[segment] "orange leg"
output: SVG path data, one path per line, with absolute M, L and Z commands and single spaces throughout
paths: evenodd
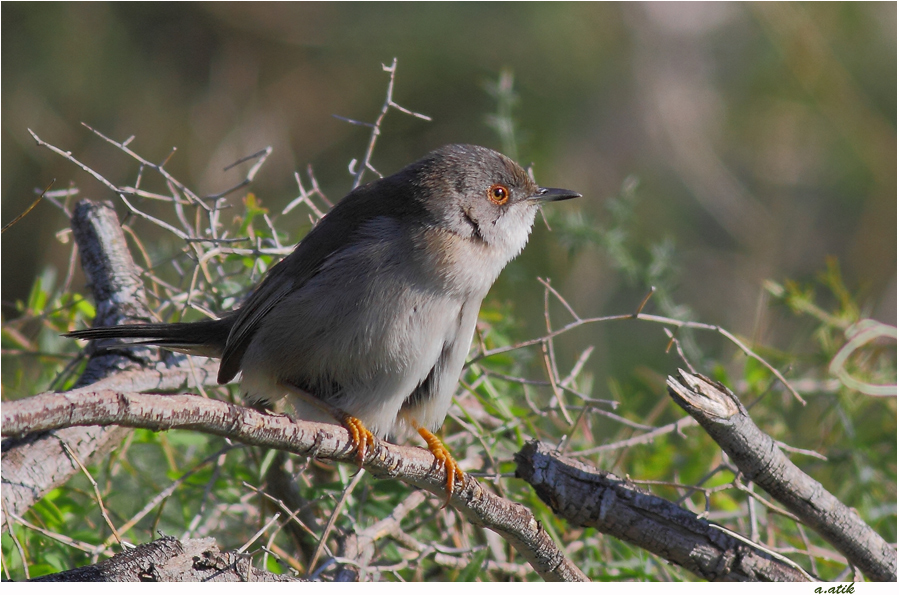
M 457 479 L 463 489 L 465 485 L 465 479 L 464 474 L 458 464 L 449 451 L 438 437 L 423 427 L 419 427 L 417 431 L 426 442 L 429 450 L 444 468 L 446 473 L 446 484 L 447 498 L 442 508 L 446 507 L 452 497 Z
M 287 382 L 282 382 L 281 386 L 297 397 L 329 414 L 347 430 L 356 449 L 356 458 L 358 466 L 362 466 L 369 447 L 374 448 L 376 443 L 374 435 L 366 428 L 362 421 L 297 387 Z

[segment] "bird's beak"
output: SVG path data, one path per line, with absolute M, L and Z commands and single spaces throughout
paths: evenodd
M 557 188 L 544 188 L 540 187 L 536 193 L 527 198 L 529 200 L 539 202 L 551 202 L 571 199 L 581 197 L 581 194 L 570 190 Z

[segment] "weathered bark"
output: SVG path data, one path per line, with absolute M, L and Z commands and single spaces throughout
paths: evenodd
M 757 427 L 736 395 L 723 385 L 705 377 L 680 370 L 678 378 L 668 377 L 668 392 L 675 402 L 691 415 L 721 447 L 745 476 L 766 491 L 806 524 L 815 530 L 870 579 L 880 581 L 897 581 L 897 551 L 860 518 L 857 512 L 843 504 L 818 482 L 804 473 L 785 456 L 772 438 Z
M 789 561 L 733 536 L 693 513 L 594 467 L 562 456 L 539 442 L 531 441 L 516 455 L 517 475 L 532 485 L 539 496 L 555 513 L 574 525 L 594 528 L 602 532 L 641 547 L 708 580 L 741 581 L 806 581 L 815 580 Z
M 37 578 L 33 582 L 289 582 L 302 580 L 286 575 L 280 575 L 253 567 L 249 556 L 236 552 L 220 552 L 212 538 L 180 541 L 172 537 L 165 537 L 150 543 L 126 550 L 100 563 Z
M 61 444 L 66 444 L 81 461 L 88 462 L 118 445 L 129 430 L 111 426 L 70 428 L 56 432 L 30 435 L 20 440 L 2 442 L 2 489 L 3 511 L 0 517 L 4 530 L 6 525 L 6 513 L 21 515 L 53 488 L 64 483 L 80 468 L 68 455 Z M 110 205 L 82 200 L 74 208 L 71 225 L 81 256 L 82 266 L 96 297 L 97 313 L 95 325 L 111 325 L 146 320 L 150 314 L 146 309 L 143 288 L 114 210 Z M 76 386 L 86 386 L 117 372 L 140 369 L 157 351 L 146 347 L 135 347 L 115 353 L 99 354 L 91 358 Z
M 188 429 L 227 437 L 251 445 L 277 449 L 315 458 L 352 463 L 356 461 L 356 447 L 346 430 L 340 426 L 292 420 L 287 416 L 268 413 L 194 395 L 147 395 L 106 390 L 97 392 L 49 393 L 6 404 L 2 410 L 2 432 L 10 436 L 33 429 L 47 430 L 76 425 L 112 424 L 153 430 Z M 475 478 L 465 475 L 465 488 L 457 487 L 449 502 L 470 522 L 491 529 L 509 541 L 542 578 L 552 581 L 584 581 L 589 579 L 564 555 L 528 508 L 490 493 Z M 446 471 L 428 450 L 379 442 L 367 455 L 363 467 L 377 477 L 398 479 L 445 499 Z

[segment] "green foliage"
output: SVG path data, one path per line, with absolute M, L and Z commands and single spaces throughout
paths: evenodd
M 518 163 L 519 129 L 513 117 L 513 111 L 519 99 L 514 90 L 514 73 L 508 69 L 503 69 L 495 83 L 489 82 L 485 84 L 485 88 L 489 95 L 496 101 L 497 109 L 496 113 L 490 114 L 486 117 L 485 122 L 499 136 L 503 153 Z
M 16 302 L 16 308 L 19 314 L 14 321 L 3 321 L 0 336 L 2 343 L 2 381 L 5 399 L 13 399 L 34 394 L 34 387 L 66 389 L 71 381 L 70 375 L 61 375 L 69 362 L 76 361 L 77 349 L 71 349 L 67 353 L 65 348 L 73 346 L 72 342 L 61 338 L 59 334 L 77 326 L 86 325 L 96 314 L 92 303 L 79 294 L 57 286 L 57 276 L 54 269 L 48 268 L 35 280 L 26 302 Z
M 806 349 L 806 377 L 837 384 L 836 391 L 821 395 L 820 401 L 810 403 L 808 414 L 814 416 L 818 430 L 814 436 L 802 436 L 817 450 L 828 453 L 830 461 L 813 463 L 813 475 L 844 502 L 852 502 L 866 521 L 888 541 L 896 541 L 896 508 L 885 503 L 896 500 L 896 398 L 877 398 L 859 392 L 830 373 L 830 364 L 851 338 L 851 333 L 862 323 L 860 306 L 845 285 L 837 262 L 830 258 L 814 283 L 803 284 L 788 280 L 782 284 L 769 281 L 765 284 L 769 292 L 803 320 L 813 322 L 806 332 L 805 345 L 796 349 Z M 846 372 L 854 379 L 864 384 L 896 385 L 896 360 L 895 331 L 894 327 L 892 335 L 856 347 L 845 365 Z
M 573 364 L 552 351 L 551 340 L 518 349 L 525 327 L 508 301 L 489 299 L 482 309 L 475 344 L 444 430 L 444 440 L 460 462 L 488 488 L 529 508 L 553 539 L 594 580 L 689 581 L 694 576 L 633 545 L 560 521 L 526 483 L 514 477 L 513 456 L 528 439 L 541 439 L 643 486 L 743 535 L 759 535 L 764 544 L 785 550 L 803 566 L 813 557 L 819 576 L 834 580 L 845 567 L 821 555 L 806 555 L 807 544 L 794 523 L 753 502 L 757 514 L 749 515 L 750 499 L 735 483 L 738 476 L 712 440 L 698 427 L 667 433 L 639 445 L 586 454 L 598 446 L 618 443 L 684 417 L 664 393 L 664 379 L 672 367 L 619 369 L 600 379 L 582 369 L 561 386 Z M 307 573 L 319 571 L 330 556 L 326 551 L 310 569 L 323 524 L 335 514 L 335 525 L 325 542 L 331 552 L 339 547 L 335 535 L 362 531 L 392 513 L 413 491 L 401 482 L 364 476 L 348 493 L 356 468 L 287 457 L 195 432 L 133 430 L 111 457 L 88 466 L 112 525 L 128 543 L 146 543 L 160 534 L 215 538 L 223 550 L 248 545 L 255 564 L 273 571 Z M 835 382 L 827 367 L 847 342 L 846 333 L 860 322 L 862 309 L 842 279 L 836 261 L 829 261 L 816 284 L 768 281 L 766 288 L 783 303 L 783 315 L 800 327 L 791 349 L 750 345 L 795 381 L 814 385 L 804 409 L 775 380 L 769 369 L 753 358 L 730 359 L 733 348 L 723 340 L 711 347 L 684 330 L 676 336 L 693 365 L 736 390 L 760 427 L 791 446 L 826 454 L 826 461 L 795 452 L 793 459 L 891 542 L 896 542 L 896 400 L 867 396 Z M 173 248 L 169 254 L 153 254 L 151 286 L 151 307 L 164 319 L 190 319 L 235 307 L 254 283 L 278 260 L 273 252 L 294 241 L 254 194 L 244 197 L 244 212 L 229 223 L 230 238 L 249 238 L 200 265 L 189 249 Z M 402 519 L 403 536 L 378 540 L 369 576 L 386 580 L 510 580 L 504 571 L 486 569 L 491 562 L 520 564 L 526 581 L 538 578 L 507 545 L 496 550 L 483 529 L 470 525 L 439 499 L 429 498 Z M 3 321 L 3 399 L 8 400 L 71 385 L 77 373 L 78 345 L 58 334 L 88 324 L 95 313 L 90 301 L 60 285 L 49 268 L 35 282 L 27 301 L 17 305 L 18 317 Z M 119 550 L 88 478 L 81 474 L 43 497 L 13 529 L 2 536 L 3 569 L 13 579 L 39 575 L 82 565 Z M 596 249 L 630 287 L 643 291 L 654 285 L 653 307 L 679 321 L 691 318 L 690 309 L 673 298 L 680 276 L 676 244 L 667 236 L 644 247 L 633 231 L 639 219 L 637 178 L 628 177 L 617 195 L 605 201 L 607 220 L 600 223 L 579 212 L 548 213 L 557 239 L 573 254 Z M 856 347 L 845 367 L 852 377 L 867 383 L 896 383 L 896 344 L 871 342 Z M 511 110 L 515 99 L 511 72 L 504 72 L 493 90 L 498 106 L 491 120 L 509 154 L 518 146 Z M 301 503 L 299 518 L 320 523 L 312 535 L 297 525 L 275 501 L 291 495 Z M 292 478 L 295 494 L 273 493 L 277 473 Z M 809 530 L 809 543 L 825 555 L 830 546 Z M 236 401 L 235 390 L 217 389 L 211 396 Z M 250 541 L 277 513 L 281 515 L 256 541 Z M 436 553 L 454 557 L 455 564 L 437 561 Z M 599 400 L 611 394 L 616 405 Z
M 587 413 L 573 430 L 565 421 L 551 387 L 520 382 L 540 359 L 538 349 L 509 351 L 474 361 L 467 369 L 444 438 L 459 460 L 483 460 L 481 469 L 469 469 L 491 488 L 531 509 L 556 542 L 572 549 L 569 555 L 595 580 L 693 580 L 691 574 L 666 565 L 637 547 L 559 521 L 524 482 L 513 478 L 513 454 L 532 437 L 558 444 L 563 435 L 570 454 L 634 434 L 631 428 L 606 436 L 607 420 Z M 220 438 L 187 431 L 155 432 L 136 429 L 110 458 L 89 467 L 113 523 L 129 543 L 144 543 L 159 535 L 213 535 L 222 548 L 239 548 L 277 512 L 284 513 L 248 486 L 265 488 L 268 474 L 277 463 L 274 453 L 228 443 Z M 895 401 L 862 396 L 845 389 L 813 399 L 807 413 L 772 396 L 773 380 L 768 369 L 749 357 L 740 374 L 719 364 L 711 375 L 741 391 L 759 425 L 793 445 L 827 452 L 827 463 L 800 457 L 797 461 L 876 527 L 889 540 L 895 540 L 895 509 L 884 503 L 895 502 Z M 672 434 L 600 458 L 616 472 L 636 479 L 665 482 L 646 486 L 662 496 L 678 501 L 690 486 L 709 491 L 710 513 L 731 520 L 731 528 L 749 535 L 746 495 L 733 488 L 734 472 L 722 466 L 721 453 L 705 433 L 694 427 L 683 436 Z M 39 530 L 13 524 L 32 577 L 91 562 L 90 550 L 108 551 L 115 541 L 86 478 L 79 476 L 48 494 L 25 517 Z M 27 380 L 17 363 L 26 355 L 4 356 L 4 395 L 38 393 L 58 375 L 77 350 L 71 341 L 57 337 L 61 331 L 86 324 L 93 312 L 88 300 L 57 287 L 52 271 L 37 279 L 28 302 L 20 305 L 22 317 L 3 326 L 4 350 L 41 347 L 67 356 L 41 359 L 40 372 Z M 470 580 L 506 578 L 502 573 L 484 569 L 493 556 L 482 530 L 471 527 L 451 510 L 440 511 L 441 502 L 431 498 L 402 523 L 418 542 L 458 551 L 462 565 L 447 568 L 425 553 L 410 559 L 409 550 L 392 541 L 379 542 L 377 560 L 393 569 L 374 575 L 387 580 Z M 841 281 L 838 269 L 832 261 L 817 282 L 832 298 L 831 308 L 820 305 L 815 286 L 767 283 L 770 290 L 797 316 L 811 318 L 816 324 L 806 331 L 808 344 L 817 350 L 804 358 L 803 377 L 825 379 L 827 362 L 842 347 L 844 331 L 858 321 L 860 310 Z M 347 498 L 334 530 L 359 530 L 385 518 L 411 493 L 400 481 L 377 481 L 366 475 Z M 625 273 L 644 281 L 672 274 L 673 246 L 666 242 L 634 256 L 627 242 L 627 209 L 613 205 L 613 226 L 602 245 Z M 308 462 L 290 462 L 299 477 L 299 492 L 320 520 L 329 518 L 355 470 L 340 465 L 336 472 L 311 472 Z M 493 301 L 484 305 L 476 342 L 488 350 L 512 346 L 522 330 L 508 303 Z M 272 552 L 298 552 L 296 541 L 279 521 L 266 534 L 267 552 L 258 542 L 249 549 L 257 563 L 275 571 L 307 571 L 302 553 L 277 558 Z M 851 373 L 863 379 L 895 378 L 895 352 L 869 343 L 852 360 Z M 640 423 L 658 425 L 644 412 L 630 408 L 627 397 L 636 391 L 633 372 L 623 371 L 606 381 L 622 403 L 615 413 Z M 782 547 L 805 547 L 793 525 L 761 511 L 757 521 Z M 10 535 L 2 536 L 4 568 L 13 577 L 23 578 L 22 560 Z M 791 415 L 819 416 L 822 432 L 814 436 L 790 435 Z M 593 242 L 588 224 L 566 226 L 566 238 L 582 237 L 569 245 L 576 251 Z M 267 225 L 255 228 L 244 219 L 238 228 L 263 242 L 273 236 Z M 832 578 L 843 569 L 840 565 L 820 559 L 817 572 Z M 570 387 L 582 394 L 592 394 L 592 380 L 578 375 Z M 682 504 L 703 513 L 706 500 L 695 490 Z M 566 392 L 570 412 L 577 417 L 585 402 Z M 225 264 L 249 265 L 247 256 L 230 255 Z M 265 212 L 248 199 L 247 219 Z M 253 262 L 261 274 L 271 264 Z M 55 383 L 62 387 L 72 379 L 64 375 Z M 829 547 L 812 533 L 813 545 Z M 397 566 L 401 558 L 415 563 Z M 33 331 L 26 340 L 20 329 Z
M 554 237 L 573 254 L 579 250 L 592 246 L 600 249 L 612 267 L 623 276 L 629 287 L 640 289 L 655 288 L 653 303 L 665 315 L 685 320 L 689 318 L 691 313 L 684 305 L 676 303 L 673 298 L 680 272 L 676 264 L 674 239 L 666 236 L 645 247 L 633 231 L 640 198 L 638 191 L 640 184 L 636 176 L 629 176 L 623 182 L 617 195 L 605 199 L 602 203 L 608 214 L 608 220 L 604 223 L 592 219 L 583 211 L 549 211 L 548 218 L 554 230 Z

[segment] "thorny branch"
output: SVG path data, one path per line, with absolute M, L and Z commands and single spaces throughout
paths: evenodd
M 757 354 L 733 334 L 720 326 L 691 321 L 683 321 L 662 316 L 645 314 L 641 311 L 648 299 L 644 299 L 640 307 L 635 313 L 587 318 L 580 317 L 566 302 L 562 301 L 575 320 L 538 338 L 520 342 L 510 346 L 505 346 L 483 351 L 470 361 L 469 365 L 482 359 L 495 355 L 538 344 L 542 344 L 556 337 L 586 324 L 590 324 L 633 319 L 654 322 L 673 327 L 676 329 L 685 328 L 714 331 L 724 336 L 748 356 L 758 361 L 781 381 L 785 387 L 801 404 L 805 406 L 806 402 L 779 370 Z M 552 289 L 553 294 L 561 300 L 561 296 Z
M 431 121 L 430 117 L 407 109 L 396 103 L 393 99 L 393 92 L 397 63 L 397 59 L 395 58 L 390 66 L 382 65 L 383 70 L 390 74 L 385 101 L 377 118 L 374 123 L 367 123 L 335 115 L 338 119 L 357 125 L 370 127 L 372 130 L 365 153 L 360 166 L 355 159 L 350 164 L 350 172 L 354 174 L 353 189 L 359 186 L 366 170 L 370 170 L 378 176 L 383 177 L 371 164 L 371 159 L 377 139 L 381 132 L 381 125 L 390 108 L 394 108 L 403 113 L 427 121 Z
M 153 395 L 107 391 L 81 392 L 73 396 L 63 393 L 49 393 L 6 404 L 2 411 L 2 430 L 5 437 L 81 425 L 116 425 L 154 430 L 189 429 L 226 437 L 251 445 L 282 450 L 322 460 L 355 462 L 356 449 L 347 431 L 339 426 L 296 421 L 282 415 L 274 415 L 192 395 Z M 471 522 L 490 528 L 506 538 L 545 580 L 586 580 L 585 576 L 564 556 L 527 508 L 489 493 L 474 477 L 466 476 L 465 487 L 456 489 L 449 502 Z M 429 451 L 380 442 L 366 457 L 362 467 L 378 477 L 397 478 L 442 498 L 445 494 L 445 472 Z

